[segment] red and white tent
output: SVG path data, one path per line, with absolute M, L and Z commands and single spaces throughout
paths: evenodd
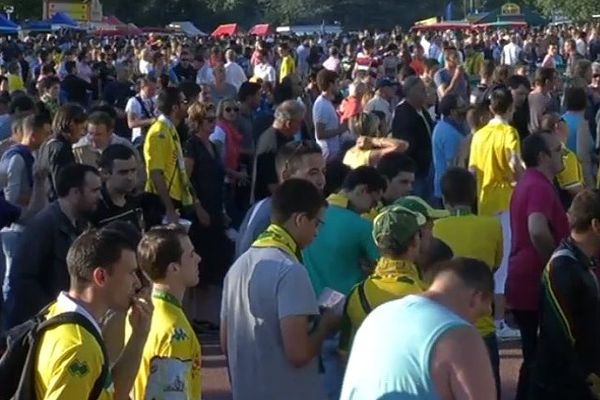
M 251 35 L 262 36 L 267 36 L 272 34 L 272 32 L 271 28 L 269 24 L 257 24 L 250 29 L 248 33 Z
M 241 30 L 238 24 L 236 23 L 233 23 L 229 24 L 224 24 L 220 25 L 213 31 L 211 35 L 214 37 L 218 37 L 231 36 L 238 34 Z

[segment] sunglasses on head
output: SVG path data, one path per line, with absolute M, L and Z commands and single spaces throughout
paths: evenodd
M 238 112 L 239 110 L 239 108 L 237 107 L 227 107 L 223 110 L 226 112 L 233 112 L 231 111 Z

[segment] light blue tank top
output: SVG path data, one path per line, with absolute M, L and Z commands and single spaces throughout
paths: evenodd
M 389 302 L 378 307 L 367 317 L 356 334 L 351 351 L 345 376 L 340 400 L 374 400 L 378 399 L 395 400 L 435 400 L 440 399 L 430 375 L 430 362 L 433 349 L 440 337 L 451 329 L 470 325 L 468 322 L 440 304 L 421 296 L 409 295 L 402 299 Z
M 565 121 L 568 127 L 568 135 L 566 144 L 568 149 L 577 154 L 577 133 L 581 123 L 585 121 L 583 115 L 569 111 L 568 111 L 562 116 Z

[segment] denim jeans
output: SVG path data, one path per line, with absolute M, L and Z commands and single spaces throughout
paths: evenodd
M 321 353 L 321 360 L 323 365 L 324 373 L 323 379 L 326 393 L 329 400 L 338 400 L 340 396 L 344 375 L 344 364 L 342 361 L 338 351 L 339 341 L 339 334 L 327 339 L 323 343 Z
M 16 252 L 22 236 L 22 230 L 18 229 L 0 231 L 0 239 L 2 244 L 0 258 L 2 267 L 1 270 L 2 273 L 0 279 L 2 279 L 2 298 L 0 299 L 0 303 L 3 307 L 10 290 L 10 282 L 9 278 L 14 258 Z M 6 326 L 4 312 L 2 312 L 2 319 L 0 320 L 4 329 Z
M 424 175 L 420 175 L 416 177 L 413 186 L 413 191 L 414 195 L 419 197 L 428 202 L 431 202 L 433 199 L 433 179 L 434 175 L 432 166 L 430 167 L 428 172 Z
M 516 322 L 519 328 L 521 335 L 521 344 L 523 356 L 523 362 L 520 369 L 516 396 L 515 400 L 526 400 L 531 398 L 530 393 L 531 375 L 531 371 L 536 359 L 537 343 L 537 338 L 539 323 L 539 315 L 537 311 L 521 310 L 512 310 Z

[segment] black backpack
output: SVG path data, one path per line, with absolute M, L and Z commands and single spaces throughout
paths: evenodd
M 44 332 L 60 325 L 67 324 L 76 324 L 81 326 L 94 336 L 102 350 L 104 361 L 101 373 L 94 384 L 89 396 L 89 400 L 98 400 L 108 375 L 108 356 L 101 336 L 90 320 L 78 312 L 70 312 L 62 313 L 48 319 L 44 318 L 49 308 L 49 305 L 35 316 L 22 324 L 11 329 L 0 338 L 0 382 L 2 382 L 2 389 L 0 393 L 0 400 L 31 400 L 36 399 L 35 386 L 35 365 L 38 342 Z

